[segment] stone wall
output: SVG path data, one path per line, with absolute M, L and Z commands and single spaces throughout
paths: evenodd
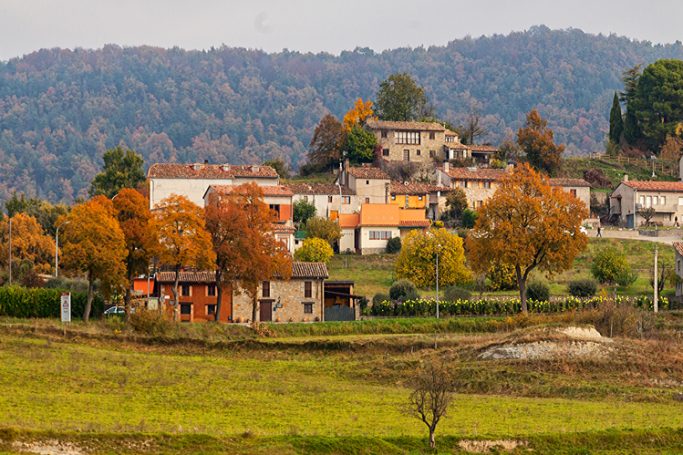
M 323 280 L 312 280 L 293 279 L 289 281 L 270 281 L 270 297 L 263 297 L 261 285 L 258 291 L 259 300 L 272 300 L 272 322 L 312 322 L 322 320 L 322 308 L 324 296 Z M 233 320 L 241 322 L 252 321 L 252 300 L 244 291 L 233 293 Z M 312 281 L 312 294 L 310 298 L 304 297 L 305 281 Z M 312 303 L 312 313 L 304 313 L 305 307 L 304 303 Z M 259 312 L 257 307 L 257 319 L 259 316 Z

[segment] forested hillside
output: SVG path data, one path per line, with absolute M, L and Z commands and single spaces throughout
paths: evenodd
M 340 117 L 358 96 L 373 99 L 380 81 L 395 72 L 410 72 L 424 88 L 439 117 L 457 125 L 473 110 L 480 114 L 489 134 L 482 140 L 495 143 L 517 130 L 531 108 L 536 106 L 571 154 L 603 149 L 613 91 L 621 89 L 621 72 L 638 63 L 649 63 L 660 58 L 683 58 L 682 43 L 663 46 L 612 36 L 593 36 L 577 30 L 555 31 L 536 26 L 527 32 L 452 41 L 447 46 L 374 52 L 366 48 L 336 55 L 306 54 L 285 51 L 275 54 L 225 47 L 204 52 L 145 47 L 125 48 L 111 45 L 98 50 L 43 50 L 0 64 L 0 200 L 15 190 L 66 202 L 86 193 L 90 181 L 99 169 L 104 150 L 122 143 L 142 153 L 147 162 L 205 160 L 237 163 L 258 162 L 279 155 L 295 166 L 302 161 L 316 123 L 328 111 Z

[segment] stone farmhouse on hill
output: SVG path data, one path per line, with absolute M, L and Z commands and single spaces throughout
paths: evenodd
M 644 221 L 641 212 L 645 209 L 654 209 L 654 215 L 650 221 L 664 226 L 672 226 L 683 222 L 683 181 L 631 181 L 626 174 L 623 180 L 610 196 L 610 217 L 617 219 L 625 226 L 631 228 L 636 228 L 642 225 Z

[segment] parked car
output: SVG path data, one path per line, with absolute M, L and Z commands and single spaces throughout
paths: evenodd
M 104 311 L 104 316 L 107 317 L 117 315 L 124 315 L 125 313 L 125 308 L 122 306 L 113 306 Z

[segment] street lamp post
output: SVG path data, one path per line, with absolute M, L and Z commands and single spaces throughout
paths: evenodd
M 436 318 L 438 319 L 440 318 L 439 309 L 439 251 L 437 248 L 436 259 Z
M 653 155 L 651 155 L 652 167 L 652 178 L 654 178 L 656 177 L 655 170 L 655 163 L 656 157 L 653 153 Z

